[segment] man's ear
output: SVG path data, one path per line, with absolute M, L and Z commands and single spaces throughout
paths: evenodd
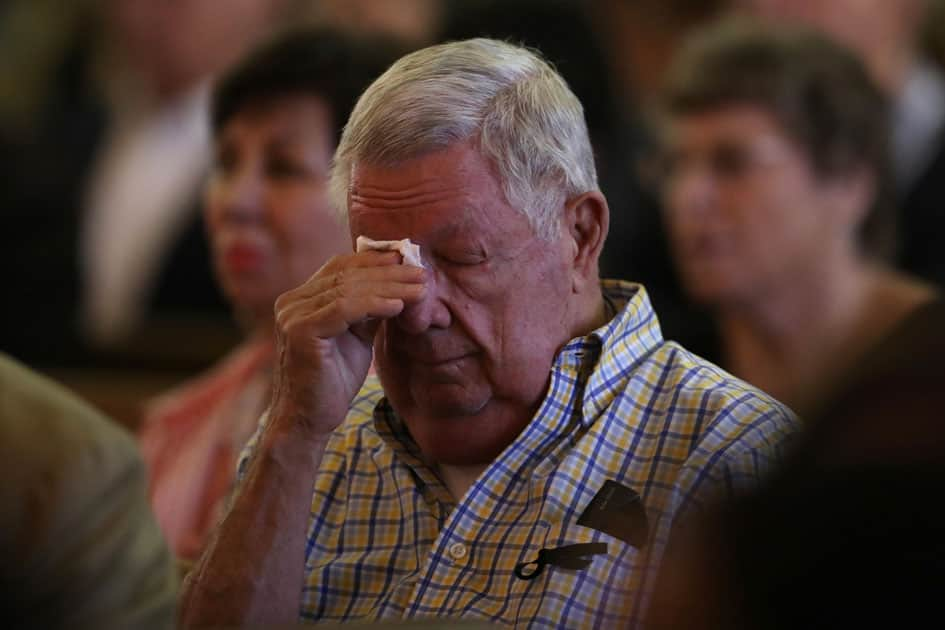
M 599 280 L 598 263 L 609 228 L 609 209 L 603 194 L 598 191 L 590 191 L 571 199 L 565 204 L 563 231 L 573 244 L 573 258 L 572 262 L 573 278 L 573 290 L 580 293 L 588 283 L 597 284 Z

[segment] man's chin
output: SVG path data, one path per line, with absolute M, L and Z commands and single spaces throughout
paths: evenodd
M 414 398 L 420 411 L 423 415 L 436 421 L 451 422 L 460 422 L 472 420 L 481 413 L 489 402 L 491 396 L 485 392 L 473 392 L 466 388 L 456 384 L 426 384 L 414 392 Z

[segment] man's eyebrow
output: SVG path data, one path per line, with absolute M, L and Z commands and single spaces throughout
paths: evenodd
M 477 227 L 473 217 L 480 211 L 473 207 L 465 204 L 458 207 L 456 211 L 459 216 L 455 220 L 429 229 L 422 235 L 425 242 L 441 242 L 453 239 L 467 241 L 480 241 L 479 237 L 484 233 Z M 395 208 L 372 208 L 360 208 L 355 212 L 360 215 L 368 215 L 379 213 L 397 212 Z M 398 234 L 387 234 L 384 238 L 399 238 Z

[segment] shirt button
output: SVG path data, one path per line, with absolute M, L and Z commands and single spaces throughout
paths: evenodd
M 467 554 L 467 547 L 462 543 L 458 542 L 451 545 L 448 550 L 450 556 L 456 560 L 460 560 L 464 558 Z

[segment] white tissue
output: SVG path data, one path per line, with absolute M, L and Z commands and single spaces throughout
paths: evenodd
M 419 245 L 412 243 L 409 239 L 376 241 L 362 235 L 357 237 L 356 242 L 356 252 L 375 250 L 373 251 L 397 251 L 403 256 L 403 264 L 412 265 L 418 267 L 424 268 L 421 258 Z

